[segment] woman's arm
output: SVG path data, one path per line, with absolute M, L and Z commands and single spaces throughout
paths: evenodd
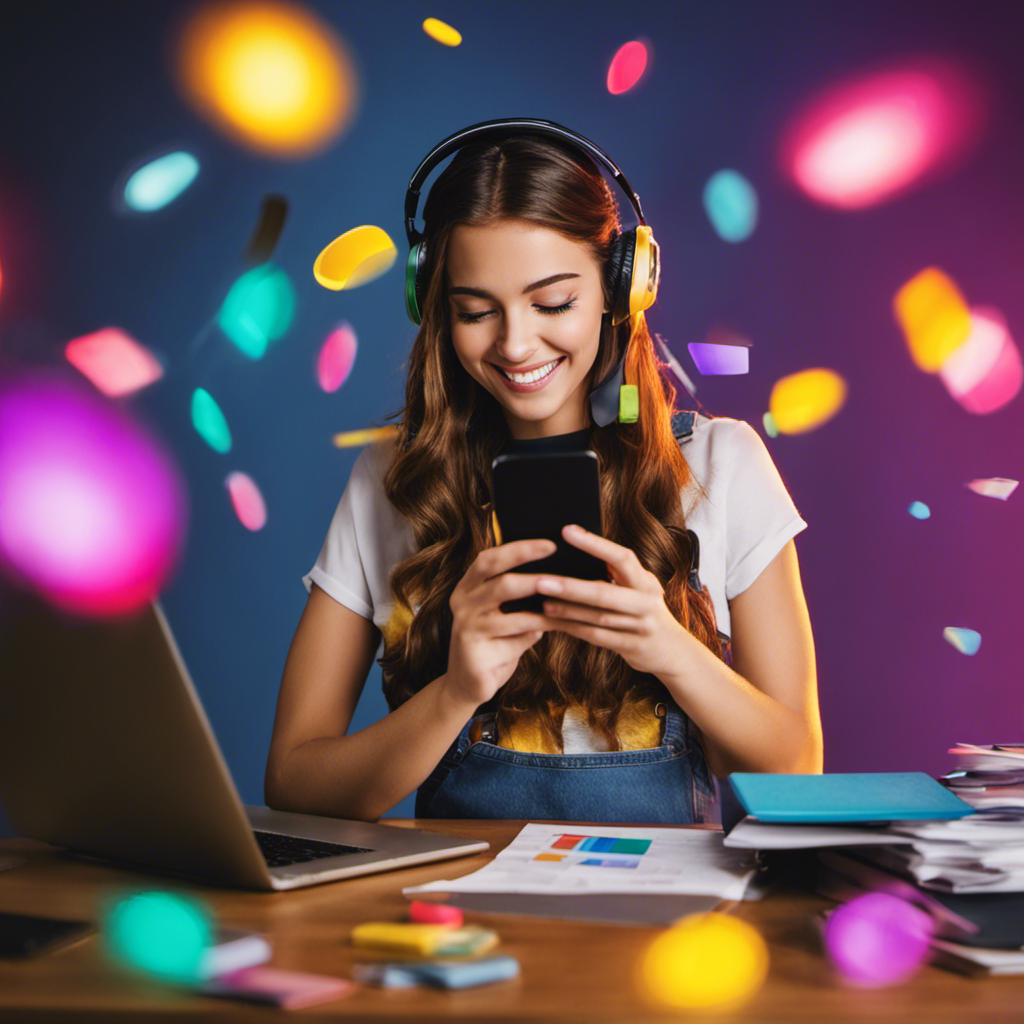
M 818 703 L 815 655 L 809 616 L 800 578 L 795 545 L 791 539 L 748 589 L 730 601 L 733 668 L 700 643 L 687 644 L 677 671 L 661 680 L 701 732 L 703 746 L 712 772 L 720 778 L 737 771 L 815 774 L 823 771 L 823 738 Z
M 374 624 L 336 601 L 314 584 L 291 646 L 285 665 L 265 777 L 265 803 L 275 809 L 361 820 L 374 821 L 417 788 L 439 762 L 475 709 L 452 695 L 445 675 L 437 678 L 380 721 L 350 736 L 346 734 L 381 637 Z

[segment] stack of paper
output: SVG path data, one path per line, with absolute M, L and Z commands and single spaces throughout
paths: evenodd
M 966 778 L 975 784 L 946 788 L 922 773 L 875 773 L 811 776 L 732 775 L 723 791 L 723 819 L 728 830 L 725 846 L 765 850 L 818 849 L 817 892 L 842 903 L 866 891 L 887 891 L 926 910 L 936 923 L 932 959 L 937 965 L 970 974 L 1024 974 L 1024 804 L 999 803 L 972 811 L 971 797 L 986 773 L 1019 771 L 1024 765 L 1024 745 L 1011 750 L 962 744 L 954 749 L 962 764 L 945 782 Z
M 746 815 L 729 829 L 725 846 L 752 849 L 861 847 L 861 857 L 900 874 L 927 888 L 954 893 L 1024 891 L 1024 814 L 992 808 L 973 811 L 970 805 L 923 773 L 866 773 L 807 776 L 737 774 L 730 776 L 731 789 Z M 723 794 L 723 811 L 728 802 Z
M 865 854 L 866 859 L 909 876 L 925 888 L 954 893 L 999 893 L 1024 891 L 1024 820 L 1015 816 L 1006 821 L 1001 811 L 981 811 L 957 821 L 911 822 L 893 822 L 887 828 L 892 834 L 911 845 L 878 845 Z
M 991 810 L 997 809 L 1020 814 L 1024 819 L 1024 744 L 994 744 L 985 746 L 959 742 L 947 752 L 957 757 L 957 766 L 939 780 L 958 796 L 977 809 Z

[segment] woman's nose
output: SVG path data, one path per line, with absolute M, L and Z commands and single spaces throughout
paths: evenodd
M 527 317 L 514 315 L 501 317 L 495 341 L 495 350 L 503 362 L 514 365 L 528 363 L 531 354 L 537 347 L 532 328 Z

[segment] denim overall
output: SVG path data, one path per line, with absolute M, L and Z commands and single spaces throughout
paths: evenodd
M 645 749 L 573 754 L 552 754 L 515 751 L 487 741 L 493 738 L 493 713 L 475 716 L 467 723 L 435 769 L 416 792 L 415 812 L 416 818 L 479 818 L 680 824 L 710 822 L 716 787 L 688 716 L 670 698 L 657 705 L 656 712 L 664 721 L 660 746 Z M 686 410 L 673 416 L 673 433 L 682 445 L 692 434 L 695 413 Z M 698 570 L 699 552 L 696 535 L 690 530 L 694 556 L 688 583 L 700 590 Z M 731 637 L 718 631 L 724 659 L 731 664 Z M 471 731 L 476 723 L 481 739 L 471 743 Z

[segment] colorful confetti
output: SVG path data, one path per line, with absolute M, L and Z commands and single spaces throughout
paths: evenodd
M 456 29 L 434 17 L 427 17 L 422 24 L 423 31 L 432 39 L 444 45 L 452 47 L 460 45 L 463 37 Z
M 610 63 L 607 74 L 606 86 L 611 95 L 620 95 L 635 87 L 642 79 L 649 63 L 648 45 L 635 39 L 624 44 L 617 50 Z
M 237 471 L 228 475 L 225 482 L 234 510 L 241 524 L 251 531 L 261 530 L 265 526 L 267 519 L 266 506 L 262 495 L 256 483 L 245 473 Z
M 262 358 L 271 342 L 283 336 L 291 326 L 295 309 L 295 295 L 293 287 L 285 272 L 270 262 L 247 271 L 230 289 L 217 316 L 217 324 L 239 350 L 252 359 L 257 360 Z
M 836 415 L 845 403 L 847 387 L 843 378 L 833 370 L 825 368 L 812 368 L 782 378 L 775 383 L 769 398 L 769 409 L 778 432 L 789 435 L 804 433 L 818 428 Z
M 108 327 L 92 334 L 73 339 L 65 347 L 65 357 L 103 393 L 113 398 L 134 393 L 160 379 L 164 372 L 162 365 L 152 353 L 120 328 Z
M 333 444 L 340 448 L 358 447 L 398 435 L 399 430 L 398 426 L 390 425 L 378 428 L 368 428 L 335 434 L 332 440 Z
M 975 630 L 964 627 L 946 627 L 943 631 L 943 638 L 964 655 L 974 655 L 979 650 L 981 641 L 981 634 Z
M 349 377 L 356 358 L 358 345 L 354 329 L 346 322 L 342 322 L 327 338 L 322 345 L 317 357 L 316 374 L 319 385 L 323 391 L 330 393 L 339 389 Z
M 245 261 L 248 266 L 258 265 L 269 261 L 277 246 L 287 216 L 288 206 L 286 198 L 280 195 L 266 195 L 262 202 L 258 223 L 246 248 Z
M 979 495 L 1001 499 L 1005 501 L 1015 490 L 1020 482 L 1011 478 L 993 477 L 992 478 L 974 479 L 965 485 Z
M 232 448 L 232 439 L 226 418 L 211 394 L 203 388 L 197 388 L 193 393 L 191 407 L 191 417 L 193 425 L 197 432 L 210 447 L 222 454 L 226 454 Z
M 965 342 L 970 332 L 970 313 L 966 302 L 952 279 L 937 267 L 929 267 L 915 275 L 898 290 L 894 299 L 894 310 L 896 318 L 903 330 L 912 359 L 918 368 L 929 373 L 937 372 L 951 355 Z
M 123 189 L 123 202 L 127 209 L 139 212 L 152 212 L 166 207 L 176 199 L 192 184 L 199 172 L 199 161 L 188 151 L 173 151 L 150 161 L 131 174 Z
M 748 239 L 753 232 L 758 219 L 758 198 L 753 186 L 739 171 L 725 169 L 717 172 L 706 183 L 703 193 L 704 208 L 715 231 L 723 240 L 734 243 Z
M 1007 405 L 1020 392 L 1024 375 L 1020 352 L 1009 332 L 1004 318 L 997 310 L 985 308 L 972 308 L 970 320 L 970 331 L 964 343 L 948 356 L 939 371 L 939 376 L 951 396 L 968 412 L 980 415 L 991 413 Z
M 322 250 L 314 262 L 313 273 L 318 283 L 331 290 L 338 290 L 358 287 L 378 278 L 389 270 L 397 258 L 397 250 L 388 234 L 380 228 L 373 225 L 362 225 L 351 229 L 336 238 Z

